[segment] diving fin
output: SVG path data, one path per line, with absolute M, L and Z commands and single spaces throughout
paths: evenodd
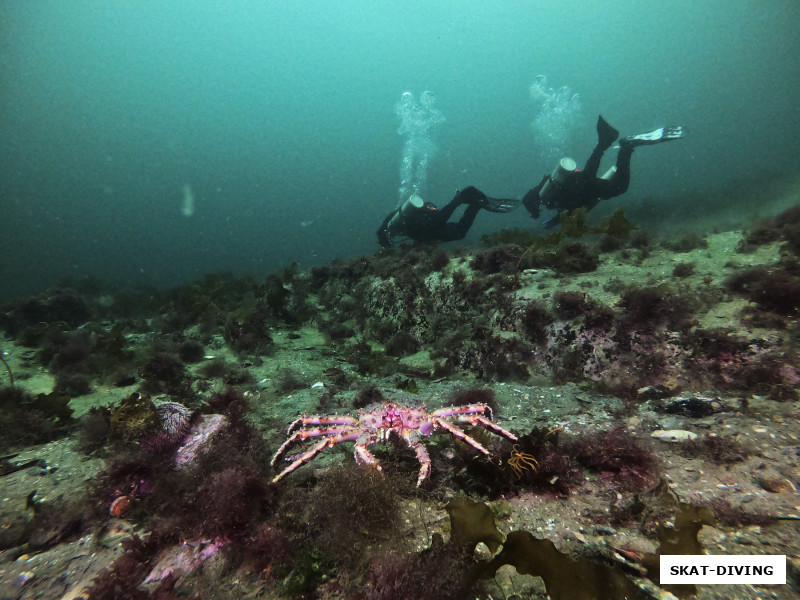
M 627 146 L 634 147 L 645 145 L 651 145 L 665 142 L 683 138 L 685 134 L 681 126 L 675 127 L 663 127 L 650 132 L 624 138 L 620 142 L 621 147 Z
M 481 207 L 485 210 L 497 213 L 506 213 L 515 210 L 521 203 L 521 199 L 504 199 L 492 198 L 487 196 L 486 198 L 487 202 Z
M 597 123 L 598 145 L 607 150 L 619 136 L 619 132 L 614 128 L 599 114 Z

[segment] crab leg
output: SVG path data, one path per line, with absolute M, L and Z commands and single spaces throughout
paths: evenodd
M 492 410 L 488 405 L 482 404 L 475 405 L 465 405 L 448 407 L 436 410 L 430 415 L 437 418 L 448 417 L 453 417 L 459 422 L 467 423 L 473 426 L 482 426 L 487 428 L 495 433 L 517 442 L 518 438 L 492 421 Z
M 405 432 L 403 437 L 410 447 L 415 451 L 417 459 L 420 464 L 420 468 L 417 485 L 418 488 L 431 472 L 431 463 L 429 453 L 416 434 Z
M 293 460 L 291 464 L 278 474 L 272 481 L 277 482 L 284 477 L 301 466 L 312 460 L 321 452 L 326 448 L 331 447 L 341 442 L 348 441 L 355 441 L 359 436 L 358 432 L 350 432 L 331 436 L 320 441 L 307 451 L 301 454 Z
M 378 459 L 367 449 L 368 446 L 379 442 L 381 439 L 374 434 L 361 435 L 355 443 L 354 452 L 357 463 L 367 464 L 376 468 L 377 470 L 382 472 L 382 468 L 379 463 Z
M 482 426 L 513 441 L 518 441 L 518 437 L 481 415 L 465 415 L 457 417 L 457 421 L 467 423 L 473 426 Z
M 458 439 L 472 446 L 484 454 L 488 455 L 490 452 L 474 439 L 469 436 L 460 429 L 452 424 L 441 418 L 437 418 L 432 421 L 435 423 L 436 428 L 442 428 Z
M 341 425 L 358 426 L 358 419 L 347 415 L 321 416 L 316 415 L 308 416 L 304 415 L 291 423 L 288 428 L 287 435 L 300 428 L 309 425 Z
M 353 428 L 349 426 L 344 426 L 340 427 L 332 427 L 305 429 L 298 430 L 282 444 L 271 460 L 270 464 L 273 468 L 278 461 L 292 445 L 299 442 L 312 437 L 329 436 L 334 436 L 339 435 L 353 431 Z
M 451 417 L 468 414 L 481 413 L 484 415 L 488 415 L 491 420 L 492 416 L 492 410 L 488 405 L 482 404 L 476 404 L 472 405 L 467 405 L 453 406 L 437 409 L 429 415 L 436 418 L 443 417 Z

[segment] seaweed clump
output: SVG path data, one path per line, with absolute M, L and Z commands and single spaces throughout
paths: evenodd
M 599 262 L 599 257 L 596 251 L 585 244 L 576 241 L 567 243 L 550 256 L 546 258 L 544 262 L 548 266 L 561 273 L 584 273 L 591 272 L 597 269 Z
M 686 253 L 696 249 L 708 247 L 708 243 L 697 231 L 691 230 L 682 233 L 673 239 L 663 242 L 664 247 L 676 253 Z
M 652 447 L 635 438 L 626 428 L 619 426 L 608 431 L 589 433 L 574 437 L 566 444 L 564 451 L 575 456 L 578 463 L 596 473 L 602 478 L 611 479 L 620 487 L 624 489 L 641 490 L 656 483 L 656 463 Z
M 464 576 L 469 564 L 466 558 L 453 552 L 450 547 L 437 543 L 424 551 L 416 554 L 407 554 L 394 551 L 373 558 L 370 564 L 367 580 L 368 585 L 363 595 L 357 596 L 365 600 L 406 600 L 410 598 L 417 600 L 460 600 L 466 597 L 470 587 Z
M 694 440 L 689 440 L 680 445 L 680 449 L 683 453 L 689 456 L 697 456 L 708 459 L 717 464 L 731 464 L 743 461 L 747 458 L 749 454 L 739 441 L 732 436 L 715 436 L 707 435 Z
M 524 308 L 520 317 L 520 325 L 523 332 L 530 340 L 537 344 L 542 344 L 546 342 L 548 326 L 552 324 L 553 320 L 546 308 L 534 300 L 528 303 Z
M 470 263 L 470 267 L 478 271 L 488 274 L 495 274 L 499 273 L 512 274 L 515 272 L 517 265 L 523 254 L 523 250 L 518 246 L 510 246 L 505 246 L 495 247 L 485 251 L 476 253 Z
M 757 304 L 759 309 L 788 317 L 796 316 L 800 310 L 800 279 L 788 272 L 781 270 L 770 270 L 762 266 L 757 266 L 734 274 L 728 277 L 725 282 L 726 287 L 733 292 L 744 295 L 751 301 Z
M 685 278 L 690 276 L 695 273 L 696 262 L 688 262 L 686 263 L 680 263 L 676 264 L 674 268 L 672 273 L 673 277 L 680 278 Z
M 176 356 L 162 352 L 154 352 L 140 368 L 139 374 L 143 379 L 142 390 L 150 394 L 165 393 L 178 398 L 189 398 L 193 396 L 190 378 L 183 362 Z
M 585 292 L 558 290 L 553 295 L 553 309 L 559 319 L 574 319 L 584 314 L 595 306 L 594 302 Z
M 48 442 L 67 433 L 73 422 L 72 411 L 69 406 L 69 396 L 57 393 L 33 395 L 19 387 L 5 386 L 0 388 L 0 412 L 3 416 L 3 426 L 0 430 L 0 452 L 5 452 L 11 448 Z
M 795 255 L 800 254 L 800 205 L 796 205 L 769 219 L 757 225 L 747 232 L 740 243 L 739 250 L 743 252 L 751 251 L 753 247 L 776 242 L 787 242 L 786 247 Z
M 273 341 L 269 332 L 268 314 L 261 306 L 245 306 L 229 313 L 225 324 L 224 337 L 233 351 L 239 354 L 269 354 L 273 348 Z
M 364 408 L 373 404 L 376 404 L 384 401 L 384 397 L 378 386 L 374 384 L 369 384 L 360 390 L 353 400 L 353 407 L 357 409 Z
M 487 261 L 488 255 L 481 259 L 481 264 L 490 263 L 495 272 L 508 272 L 501 264 L 501 260 L 510 260 L 517 253 L 513 246 L 528 247 L 519 256 L 514 266 L 515 271 L 529 265 L 538 266 L 549 266 L 566 273 L 588 272 L 596 269 L 598 260 L 597 254 L 584 245 L 574 246 L 566 243 L 567 250 L 536 257 L 535 254 L 544 249 L 558 246 L 566 238 L 579 238 L 591 234 L 599 234 L 619 240 L 626 240 L 637 227 L 625 217 L 624 208 L 620 207 L 611 216 L 604 219 L 598 226 L 586 226 L 587 213 L 583 207 L 570 212 L 559 212 L 561 230 L 544 236 L 535 236 L 520 229 L 507 229 L 481 237 L 483 244 L 491 247 L 501 245 L 506 246 L 504 259 L 500 259 L 499 255 L 492 255 L 492 261 Z
M 392 533 L 397 531 L 400 525 L 399 512 L 399 497 L 392 481 L 374 469 L 350 463 L 344 466 L 335 467 L 321 477 L 317 485 L 305 495 L 302 501 L 306 508 L 303 515 L 313 542 L 348 570 L 355 568 L 362 560 L 368 548 L 381 545 L 384 540 L 392 540 Z
M 657 287 L 632 287 L 625 290 L 622 294 L 619 305 L 623 310 L 623 314 L 619 322 L 618 338 L 629 336 L 632 332 L 651 333 L 657 329 L 665 326 L 675 328 L 680 326 L 686 319 L 690 308 L 684 300 L 671 292 L 667 286 L 662 285 Z
M 46 326 L 61 324 L 68 328 L 76 328 L 91 319 L 91 308 L 85 299 L 77 292 L 71 289 L 56 289 L 34 298 L 28 299 L 16 305 L 6 307 L 0 314 L 0 327 L 7 332 L 10 336 L 15 338 L 28 328 L 41 329 L 42 324 Z
M 475 483 L 481 484 L 489 497 L 496 497 L 521 488 L 539 492 L 566 495 L 585 482 L 584 472 L 589 471 L 600 480 L 614 485 L 617 490 L 638 491 L 653 485 L 656 481 L 656 459 L 651 446 L 635 437 L 623 426 L 606 431 L 600 431 L 564 436 L 559 428 L 535 428 L 520 437 L 516 443 L 501 442 L 502 446 L 494 450 L 502 457 L 502 464 L 480 461 L 469 462 L 466 468 Z

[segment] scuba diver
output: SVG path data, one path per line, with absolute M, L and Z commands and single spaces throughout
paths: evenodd
M 399 209 L 392 211 L 384 220 L 377 232 L 378 240 L 381 246 L 388 248 L 393 246 L 393 237 L 404 237 L 410 239 L 415 243 L 445 242 L 463 239 L 472 225 L 478 212 L 482 209 L 493 212 L 504 213 L 515 209 L 519 204 L 520 200 L 490 198 L 473 186 L 457 191 L 451 201 L 440 209 L 436 205 L 425 201 L 417 194 L 412 194 Z M 468 206 L 457 223 L 448 221 L 458 207 L 463 204 Z
M 527 192 L 522 201 L 532 218 L 537 219 L 539 215 L 539 208 L 541 204 L 547 208 L 570 213 L 576 209 L 582 207 L 589 211 L 602 199 L 609 199 L 623 194 L 628 190 L 630 179 L 630 161 L 634 149 L 639 146 L 656 144 L 682 138 L 684 134 L 682 127 L 665 127 L 647 133 L 624 138 L 619 141 L 619 148 L 616 165 L 610 168 L 603 176 L 598 178 L 597 174 L 603 154 L 618 138 L 619 132 L 599 116 L 597 124 L 598 142 L 582 171 L 578 169 L 575 160 L 563 157 L 551 175 L 545 175 L 539 184 L 533 189 Z M 548 230 L 560 220 L 556 217 L 544 222 L 543 226 Z

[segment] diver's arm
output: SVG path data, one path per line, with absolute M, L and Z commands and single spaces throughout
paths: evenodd
M 541 190 L 550 177 L 549 175 L 544 175 L 539 184 L 534 188 L 528 191 L 523 198 L 523 204 L 530 214 L 533 219 L 537 219 L 539 216 L 539 207 L 540 203 L 539 194 Z

